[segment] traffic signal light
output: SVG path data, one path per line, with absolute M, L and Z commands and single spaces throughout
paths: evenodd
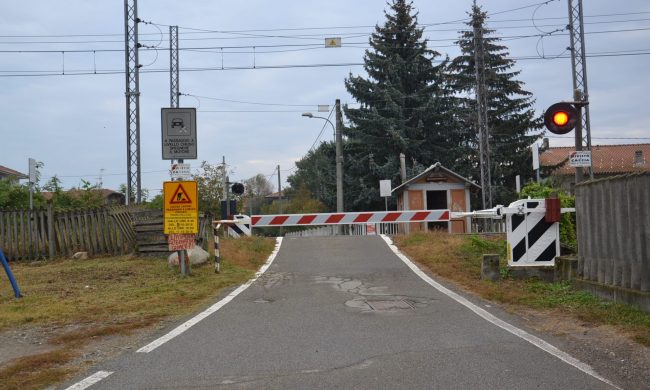
M 544 120 L 545 125 L 548 130 L 555 134 L 566 134 L 574 129 L 579 119 L 577 110 L 571 103 L 557 103 L 552 105 L 545 111 Z
M 234 183 L 231 188 L 231 190 L 234 194 L 238 195 L 242 195 L 244 193 L 245 189 L 244 185 L 241 183 Z

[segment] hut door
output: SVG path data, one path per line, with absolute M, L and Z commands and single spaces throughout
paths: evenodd
M 426 200 L 427 210 L 439 210 L 448 208 L 447 199 L 447 190 L 437 190 L 435 191 L 426 191 Z M 437 229 L 448 230 L 448 222 L 428 222 L 428 229 L 430 230 Z

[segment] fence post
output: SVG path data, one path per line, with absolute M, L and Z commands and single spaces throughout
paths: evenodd
M 53 202 L 49 201 L 47 204 L 47 233 L 48 239 L 49 259 L 53 259 L 55 256 L 55 249 L 57 241 L 54 235 L 54 219 Z

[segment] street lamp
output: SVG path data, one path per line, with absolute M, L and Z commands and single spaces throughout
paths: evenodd
M 336 138 L 336 130 L 335 126 L 329 119 L 325 117 L 315 116 L 310 112 L 305 112 L 301 114 L 303 117 L 314 118 L 322 119 L 326 121 L 332 126 L 333 130 L 333 134 Z
M 325 117 L 315 116 L 310 112 L 301 113 L 303 117 L 311 118 L 315 118 L 322 119 L 328 122 L 333 128 L 336 142 L 336 175 L 337 197 L 337 212 L 344 212 L 343 199 L 343 171 L 342 142 L 342 138 L 341 133 L 338 129 L 329 119 Z

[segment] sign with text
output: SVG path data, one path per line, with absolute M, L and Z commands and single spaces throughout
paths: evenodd
M 591 167 L 591 151 L 575 151 L 570 153 L 569 158 L 569 165 L 572 167 Z
M 194 234 L 198 233 L 198 189 L 197 182 L 193 181 L 177 181 L 173 182 L 163 182 L 164 212 L 164 234 Z
M 195 246 L 195 234 L 168 234 L 168 242 L 169 250 L 172 251 L 184 250 L 193 249 Z
M 170 175 L 172 179 L 176 179 L 178 180 L 182 179 L 186 180 L 191 177 L 191 169 L 190 164 L 186 163 L 176 163 L 171 165 L 170 171 Z
M 196 113 L 196 108 L 161 108 L 161 115 L 162 143 L 162 160 L 187 159 L 197 159 L 197 153 Z

